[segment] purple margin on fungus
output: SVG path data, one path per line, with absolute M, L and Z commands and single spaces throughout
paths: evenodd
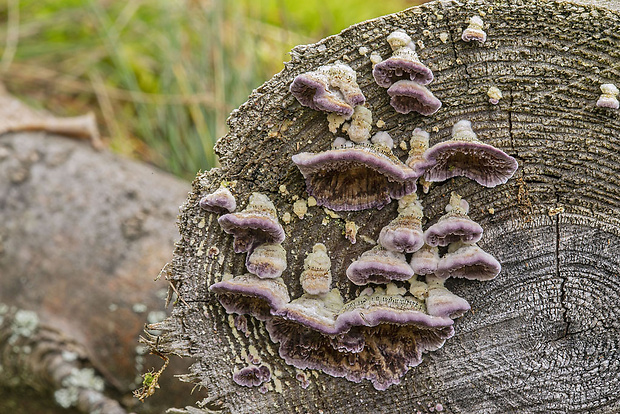
M 422 85 L 426 85 L 433 81 L 433 74 L 431 70 L 420 61 L 416 52 L 410 47 L 405 46 L 395 51 L 391 57 L 375 65 L 373 69 L 373 76 L 377 84 L 382 87 L 388 88 L 400 80 L 414 81 Z
M 306 152 L 297 154 L 292 157 L 293 161 L 298 167 L 305 179 L 308 194 L 316 198 L 318 204 L 336 211 L 357 211 L 375 207 L 380 209 L 390 202 L 392 198 L 398 198 L 416 191 L 416 181 L 418 177 L 415 171 L 404 164 L 382 145 L 357 145 L 353 147 L 340 148 L 317 153 L 310 153 Z
M 286 252 L 280 243 L 263 243 L 253 248 L 251 252 L 248 252 L 246 259 L 246 267 L 249 272 L 261 278 L 276 278 L 281 276 L 287 266 Z
M 496 277 L 501 271 L 501 265 L 493 256 L 483 250 L 475 244 L 466 244 L 458 242 L 450 245 L 448 253 L 440 259 L 435 275 L 440 278 L 445 279 L 449 277 L 456 278 L 463 278 L 473 280 L 490 280 Z
M 447 213 L 440 218 L 438 222 L 429 227 L 424 233 L 424 242 L 430 246 L 445 246 L 460 241 L 467 243 L 474 243 L 480 240 L 483 230 L 479 224 L 470 219 L 467 215 L 469 208 L 468 203 L 457 194 L 453 192 L 451 196 L 450 202 L 446 207 Z
M 356 285 L 364 285 L 370 283 L 387 283 L 394 280 L 407 280 L 413 276 L 413 271 L 407 262 L 404 254 L 387 250 L 378 244 L 372 249 L 365 252 L 355 261 L 348 266 L 346 273 L 347 277 Z
M 294 97 L 303 105 L 315 110 L 339 114 L 349 118 L 353 113 L 355 106 L 361 105 L 365 102 L 365 98 L 356 81 L 356 73 L 349 67 L 342 64 L 336 64 L 319 67 L 316 71 L 308 72 L 299 75 L 294 79 L 289 88 Z
M 424 243 L 422 227 L 422 221 L 423 215 L 421 203 L 417 200 L 417 196 L 415 193 L 405 196 L 399 200 L 398 216 L 382 229 L 379 236 L 379 243 L 388 250 L 398 252 L 412 253 L 420 249 Z
M 271 372 L 269 368 L 263 364 L 259 366 L 248 366 L 234 372 L 233 377 L 234 382 L 241 386 L 250 387 L 255 387 L 259 386 L 265 382 L 268 382 L 271 378 Z
M 440 100 L 434 96 L 428 88 L 413 81 L 402 80 L 393 84 L 387 91 L 388 95 L 391 96 L 390 104 L 398 113 L 405 114 L 412 112 L 416 112 L 425 116 L 429 116 L 435 113 L 440 109 L 442 104 Z
M 216 191 L 205 196 L 200 199 L 199 204 L 202 209 L 219 214 L 223 213 L 232 212 L 236 209 L 236 201 L 229 189 L 221 185 Z
M 471 123 L 466 120 L 461 120 L 454 125 L 452 139 L 436 144 L 426 152 L 426 158 L 436 163 L 425 172 L 424 178 L 430 182 L 443 181 L 456 176 L 465 176 L 487 187 L 494 187 L 505 182 L 512 177 L 519 165 L 515 159 L 496 147 L 480 142 L 471 128 Z
M 260 320 L 264 320 L 277 311 L 290 301 L 288 290 L 284 282 L 281 278 L 271 279 L 262 279 L 254 275 L 248 273 L 231 279 L 221 281 L 214 284 L 209 287 L 209 291 L 218 294 L 218 299 L 228 313 L 245 314 L 251 314 Z
M 226 214 L 220 217 L 218 221 L 221 227 L 226 233 L 233 234 L 234 238 L 234 251 L 238 253 L 250 251 L 255 246 L 261 243 L 267 242 L 280 243 L 285 240 L 285 233 L 277 218 L 277 213 L 274 205 L 268 197 L 259 193 L 252 193 L 247 206 L 243 211 L 239 212 Z

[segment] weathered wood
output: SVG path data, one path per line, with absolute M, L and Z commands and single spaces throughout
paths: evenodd
M 620 83 L 620 14 L 616 11 L 571 3 L 524 0 L 515 2 L 436 2 L 355 25 L 314 45 L 295 47 L 284 70 L 258 89 L 230 118 L 230 132 L 216 144 L 222 167 L 199 175 L 182 209 L 180 224 L 181 237 L 168 276 L 181 294 L 158 347 L 197 358 L 188 377 L 207 389 L 206 412 L 253 413 L 257 412 L 392 413 L 432 412 L 440 403 L 446 413 L 618 412 L 620 408 L 619 332 L 620 190 L 619 183 L 620 111 L 595 107 L 602 83 Z M 396 142 L 395 152 L 402 160 L 407 156 L 398 146 L 417 126 L 431 132 L 431 145 L 449 137 L 451 126 L 460 119 L 470 119 L 481 140 L 503 149 L 519 160 L 519 172 L 506 184 L 489 190 L 461 177 L 434 185 L 422 201 L 428 224 L 438 220 L 452 190 L 470 201 L 472 217 L 486 229 L 480 245 L 504 265 L 501 274 L 491 282 L 448 281 L 449 288 L 470 302 L 473 310 L 455 322 L 456 335 L 438 351 L 424 355 L 424 362 L 406 375 L 402 383 L 380 392 L 366 382 L 356 384 L 316 372 L 309 373 L 310 386 L 305 390 L 295 377 L 298 372 L 283 362 L 262 323 L 248 317 L 249 337 L 238 331 L 208 287 L 226 274 L 243 274 L 245 255 L 232 252 L 232 238 L 220 231 L 215 215 L 198 209 L 199 197 L 216 189 L 222 180 L 237 182 L 234 191 L 242 207 L 253 190 L 271 195 L 281 216 L 289 212 L 293 220 L 285 226 L 289 266 L 284 277 L 293 298 L 302 294 L 298 279 L 305 254 L 315 242 L 324 242 L 331 255 L 335 285 L 348 300 L 356 291 L 343 272 L 351 260 L 370 247 L 363 236 L 376 240 L 381 227 L 395 216 L 395 202 L 383 209 L 339 214 L 343 219 L 331 218 L 317 206 L 301 221 L 292 212 L 293 197 L 307 198 L 302 177 L 290 158 L 295 152 L 327 150 L 332 140 L 324 114 L 301 107 L 287 91 L 295 75 L 338 60 L 346 61 L 355 70 L 375 121 L 381 119 Z M 406 29 L 418 44 L 419 57 L 433 70 L 436 79 L 429 87 L 443 103 L 442 110 L 430 117 L 396 114 L 388 104 L 388 95 L 371 79 L 370 51 L 388 57 L 387 35 L 396 28 Z M 231 372 L 246 365 L 244 358 L 252 346 L 274 374 L 268 394 L 235 385 Z M 459 40 L 469 16 L 481 14 L 489 38 L 483 46 Z M 343 235 L 345 219 L 360 225 L 357 245 L 352 245 Z M 490 86 L 498 86 L 504 96 L 496 106 L 489 104 L 486 92 Z M 369 49 L 367 56 L 360 54 L 361 45 Z

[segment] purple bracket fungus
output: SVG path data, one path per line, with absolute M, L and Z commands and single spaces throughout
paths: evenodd
M 475 244 L 467 244 L 460 242 L 449 245 L 448 253 L 440 259 L 435 275 L 440 278 L 445 279 L 449 277 L 456 278 L 463 278 L 471 280 L 480 280 L 482 281 L 494 279 L 501 271 L 501 265 L 493 256 L 485 252 Z
M 413 271 L 407 262 L 404 254 L 387 250 L 381 246 L 378 245 L 365 252 L 347 268 L 346 275 L 355 285 L 364 285 L 368 283 L 387 283 L 394 280 L 407 280 L 413 276 Z
M 277 315 L 291 321 L 293 321 L 320 333 L 326 335 L 333 335 L 342 333 L 342 329 L 337 326 L 337 318 L 344 304 L 342 298 L 338 289 L 333 289 L 327 293 L 320 295 L 303 294 L 300 298 L 294 300 L 284 306 L 278 311 Z
M 390 104 L 398 113 L 405 114 L 412 112 L 416 112 L 426 116 L 430 116 L 439 110 L 442 104 L 440 100 L 434 96 L 428 88 L 413 81 L 405 80 L 400 80 L 389 87 L 387 92 L 391 97 Z
M 461 37 L 463 41 L 467 42 L 474 41 L 478 42 L 479 44 L 483 44 L 486 40 L 487 36 L 483 29 L 483 23 L 482 19 L 478 16 L 472 16 L 470 19 L 469 25 L 463 32 Z
M 458 318 L 471 309 L 470 305 L 465 299 L 454 294 L 444 287 L 444 280 L 432 275 L 429 275 L 425 278 L 428 285 L 428 293 L 425 301 L 428 314 L 433 316 L 444 317 L 448 317 L 452 319 Z
M 233 376 L 234 382 L 241 386 L 250 387 L 255 387 L 259 386 L 265 382 L 268 382 L 271 378 L 271 373 L 270 368 L 264 365 L 258 366 L 248 366 L 243 368 L 239 370 L 234 371 Z
M 507 181 L 517 170 L 518 164 L 516 160 L 499 149 L 487 144 L 480 142 L 471 127 L 471 122 L 467 120 L 461 120 L 454 125 L 452 131 L 452 139 L 436 144 L 426 152 L 426 158 L 436 163 L 426 171 L 424 178 L 430 182 L 443 181 L 456 176 L 465 176 L 487 187 L 494 187 Z
M 393 53 L 391 57 L 375 65 L 373 69 L 373 76 L 377 84 L 382 87 L 388 88 L 400 80 L 414 81 L 423 85 L 430 83 L 433 79 L 433 72 L 421 62 L 415 50 L 415 46 L 410 37 L 405 33 L 401 31 L 396 31 L 388 36 L 388 41 L 392 47 Z
M 619 92 L 618 88 L 613 84 L 602 84 L 600 87 L 602 93 L 597 101 L 596 106 L 605 108 L 618 109 L 620 106 L 618 99 L 617 99 Z
M 361 105 L 356 106 L 352 116 L 351 123 L 347 130 L 347 133 L 352 142 L 359 143 L 369 140 L 372 126 L 372 112 L 367 108 Z
M 348 66 L 343 64 L 334 64 L 319 67 L 316 71 L 308 72 L 298 75 L 293 81 L 290 87 L 290 91 L 297 100 L 303 105 L 313 109 L 330 113 L 336 113 L 349 118 L 353 113 L 355 106 L 361 105 L 365 102 L 365 98 L 356 81 L 356 72 Z
M 450 202 L 445 208 L 446 212 L 438 221 L 427 229 L 424 233 L 424 241 L 430 246 L 447 246 L 448 244 L 460 241 L 467 243 L 475 243 L 480 240 L 483 230 L 479 224 L 471 220 L 467 215 L 469 208 L 468 203 L 457 194 L 452 192 Z
M 215 283 L 209 287 L 210 291 L 217 294 L 220 302 L 229 314 L 249 314 L 254 316 L 260 320 L 265 320 L 282 308 L 286 303 L 290 302 L 290 298 L 287 287 L 281 278 L 271 279 L 262 279 L 255 275 L 249 273 L 230 279 Z
M 306 293 L 313 295 L 324 294 L 330 291 L 332 279 L 331 270 L 331 261 L 327 253 L 325 245 L 321 243 L 318 243 L 313 246 L 312 252 L 308 254 L 304 261 L 304 269 L 300 277 L 300 281 L 303 289 Z
M 382 229 L 379 236 L 379 243 L 387 250 L 398 252 L 412 253 L 420 249 L 424 243 L 422 225 L 423 212 L 421 203 L 417 200 L 417 195 L 414 193 L 403 197 L 399 201 L 398 212 L 398 216 Z
M 392 324 L 403 324 L 422 325 L 428 327 L 443 327 L 451 325 L 452 321 L 446 317 L 437 317 L 427 314 L 424 303 L 416 298 L 401 294 L 400 290 L 391 289 L 392 291 L 377 287 L 371 295 L 361 295 L 352 301 L 345 304 L 342 309 L 336 324 L 344 331 L 347 327 L 358 326 L 368 326 L 373 327 L 383 323 Z
M 279 353 L 286 363 L 300 369 L 318 369 L 332 376 L 345 378 L 354 382 L 359 382 L 364 379 L 370 380 L 376 389 L 383 390 L 394 384 L 398 384 L 407 371 L 421 362 L 423 352 L 439 349 L 454 333 L 453 321 L 449 318 L 431 316 L 426 314 L 423 302 L 411 297 L 398 294 L 388 295 L 384 289 L 378 288 L 370 295 L 363 295 L 345 305 L 337 319 L 337 329 L 342 334 L 324 334 L 320 331 L 286 318 L 275 317 L 268 320 L 266 326 L 272 340 L 279 343 Z
M 263 243 L 254 248 L 252 252 L 247 254 L 246 263 L 246 267 L 249 272 L 256 275 L 261 278 L 275 278 L 280 277 L 287 266 L 286 256 L 286 252 L 281 244 L 273 243 Z
M 429 133 L 419 128 L 415 128 L 410 139 L 410 148 L 408 157 L 405 163 L 411 168 L 414 169 L 419 176 L 422 176 L 426 170 L 435 164 L 426 158 L 425 153 L 429 147 Z
M 354 146 L 338 138 L 333 142 L 339 141 L 335 149 L 317 153 L 310 153 L 306 152 L 294 155 L 291 159 L 298 167 L 305 179 L 307 192 L 317 200 L 317 204 L 336 211 L 357 211 L 376 207 L 380 209 L 390 202 L 392 198 L 400 198 L 416 191 L 417 173 L 403 163 L 392 153 L 390 148 L 383 145 L 360 145 Z
M 252 193 L 245 209 L 241 212 L 225 214 L 218 219 L 221 228 L 227 233 L 234 235 L 234 251 L 238 253 L 250 251 L 256 245 L 264 242 L 281 243 L 285 238 L 285 233 L 277 218 L 277 212 L 274 205 L 268 197 L 259 193 Z
M 236 208 L 236 201 L 229 189 L 222 185 L 216 191 L 201 198 L 198 205 L 204 210 L 220 214 L 229 212 L 233 212 Z
M 440 258 L 439 259 L 438 247 L 434 246 L 429 246 L 428 244 L 424 244 L 421 248 L 412 255 L 410 265 L 416 275 L 425 275 L 433 273 L 436 271 Z

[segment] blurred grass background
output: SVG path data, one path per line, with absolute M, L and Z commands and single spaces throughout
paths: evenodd
M 183 178 L 192 179 L 198 170 L 206 170 L 218 163 L 211 147 L 227 131 L 226 120 L 230 111 L 244 102 L 251 91 L 282 69 L 291 48 L 298 44 L 312 43 L 358 22 L 405 9 L 421 2 L 416 0 L 227 0 L 0 0 L 0 78 L 9 91 L 36 107 L 43 107 L 58 115 L 79 115 L 94 109 L 104 137 L 113 151 L 149 162 Z

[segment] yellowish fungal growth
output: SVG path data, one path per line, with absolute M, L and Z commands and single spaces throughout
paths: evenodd
M 345 224 L 345 237 L 353 244 L 355 244 L 357 240 L 356 235 L 357 237 L 357 232 L 359 228 L 354 221 L 346 221 Z
M 372 125 L 372 112 L 367 108 L 361 105 L 355 107 L 350 126 L 347 131 L 351 141 L 358 143 L 368 140 L 370 137 L 370 133 Z
M 487 93 L 488 98 L 489 96 L 489 102 L 494 105 L 497 105 L 499 101 L 503 96 L 501 90 L 495 86 L 491 86 L 488 90 Z
M 293 205 L 293 212 L 302 220 L 307 212 L 307 204 L 306 200 L 302 199 L 298 199 Z
M 302 287 L 306 293 L 313 295 L 328 293 L 330 289 L 332 280 L 331 270 L 331 261 L 327 253 L 326 247 L 323 243 L 318 243 L 313 246 L 313 253 L 309 253 L 304 261 L 304 270 L 300 276 L 300 280 Z

